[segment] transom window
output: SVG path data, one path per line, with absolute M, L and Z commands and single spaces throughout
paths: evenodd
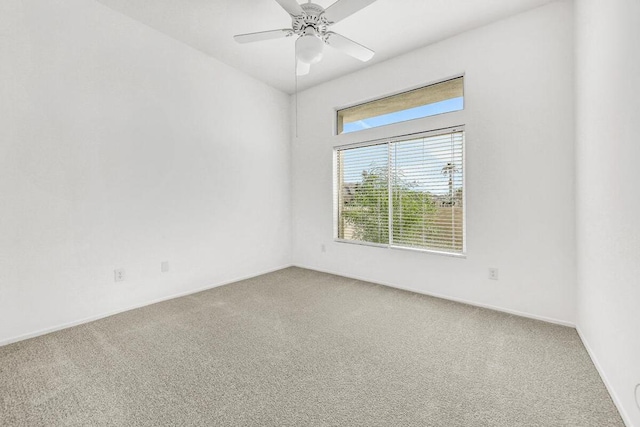
M 426 250 L 457 254 L 465 253 L 464 224 L 464 131 L 462 127 L 434 133 L 427 133 L 362 144 L 356 146 L 336 148 L 335 153 L 335 234 L 338 241 Z
M 337 111 L 337 134 L 348 133 L 381 126 L 460 110 L 464 109 L 464 76 L 445 81 L 347 108 Z

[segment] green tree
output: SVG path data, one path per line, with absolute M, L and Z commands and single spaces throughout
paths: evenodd
M 448 201 L 449 205 L 453 205 L 454 199 L 454 193 L 453 189 L 454 179 L 454 174 L 460 171 L 455 164 L 451 163 L 447 163 L 442 169 L 442 174 L 448 177 L 449 197 Z
M 353 229 L 353 237 L 358 240 L 384 244 L 389 243 L 389 177 L 387 168 L 375 168 L 362 172 L 362 182 L 356 185 L 353 196 L 343 211 L 343 221 Z M 393 209 L 394 243 L 413 244 L 420 243 L 432 231 L 433 213 L 437 210 L 429 192 L 417 190 L 417 184 L 408 182 L 398 173 L 393 173 L 391 179 L 391 185 Z

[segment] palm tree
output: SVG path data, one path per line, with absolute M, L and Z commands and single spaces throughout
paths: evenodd
M 448 176 L 449 198 L 449 203 L 452 207 L 453 203 L 453 180 L 454 174 L 460 171 L 454 163 L 447 163 L 442 169 L 442 175 Z

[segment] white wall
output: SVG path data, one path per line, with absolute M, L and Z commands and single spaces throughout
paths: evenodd
M 290 264 L 290 172 L 289 97 L 207 56 L 95 2 L 84 0 L 1 0 L 0 5 L 0 344 L 40 331 L 280 267 Z M 114 284 L 113 269 L 125 268 L 127 281 Z M 170 261 L 171 272 L 160 274 L 160 261 Z
M 361 278 L 570 324 L 575 321 L 574 138 L 573 113 L 573 11 L 571 2 L 556 2 L 537 9 L 455 37 L 300 93 L 297 105 L 297 134 L 292 143 L 293 262 L 297 265 Z M 362 246 L 333 242 L 332 151 L 334 145 L 444 127 L 466 124 L 467 232 L 467 259 L 400 250 Z M 465 111 L 334 137 L 334 109 L 437 81 L 465 72 Z M 487 278 L 489 266 L 500 268 L 500 281 L 492 281 Z M 326 244 L 326 253 L 321 252 L 321 244 Z
M 640 382 L 640 229 L 637 222 L 640 217 L 640 195 L 637 187 L 640 182 L 640 48 L 640 2 L 636 0 L 578 0 L 576 4 L 576 72 L 577 206 L 578 328 L 629 426 L 640 426 L 640 410 L 634 401 L 634 389 Z

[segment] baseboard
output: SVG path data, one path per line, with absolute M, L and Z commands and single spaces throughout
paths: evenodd
M 320 269 L 299 264 L 293 264 L 293 266 L 306 269 L 353 279 L 407 291 L 456 302 L 472 306 L 484 308 L 514 315 L 568 327 L 575 328 L 576 326 L 574 323 L 566 321 L 533 314 L 477 302 L 451 296 L 439 294 L 402 286 L 392 283 L 369 279 L 353 275 L 344 274 L 337 272 Z
M 585 337 L 578 326 L 576 327 L 577 332 L 584 346 L 603 382 L 617 409 L 623 421 L 627 427 L 634 427 L 629 416 L 622 405 L 618 396 L 607 377 L 603 368 Z
M 249 279 L 276 271 L 293 266 L 290 264 L 285 265 L 256 273 L 209 285 L 195 289 L 167 296 L 113 311 L 92 316 L 78 320 L 54 326 L 0 341 L 0 347 L 17 342 L 65 329 L 91 322 L 132 310 L 169 300 L 189 295 L 240 281 Z

